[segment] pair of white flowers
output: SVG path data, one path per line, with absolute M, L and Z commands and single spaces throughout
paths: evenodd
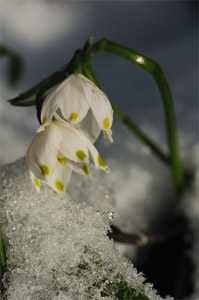
M 40 190 L 40 180 L 44 180 L 51 187 L 56 191 L 60 193 L 65 192 L 67 186 L 70 181 L 72 170 L 86 176 L 90 177 L 89 164 L 89 156 L 91 156 L 96 167 L 105 170 L 107 173 L 109 170 L 96 149 L 93 144 L 96 140 L 102 130 L 105 136 L 112 142 L 112 133 L 111 129 L 113 118 L 113 112 L 109 101 L 106 95 L 98 88 L 91 81 L 81 74 L 73 74 L 66 79 L 47 96 L 43 103 L 41 111 L 41 125 L 36 132 L 38 132 L 28 149 L 27 154 L 27 158 L 31 179 L 37 190 Z

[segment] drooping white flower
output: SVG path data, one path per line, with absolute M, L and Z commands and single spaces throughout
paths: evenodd
M 112 142 L 112 133 L 111 128 L 113 120 L 113 111 L 110 103 L 107 97 L 102 90 L 101 90 L 91 81 L 82 74 L 72 74 L 48 95 L 44 101 L 41 111 L 41 127 L 37 130 L 39 131 L 43 130 L 45 126 L 49 125 L 54 116 L 58 113 L 61 113 L 62 117 L 73 125 L 79 125 L 82 130 L 87 134 L 92 142 L 96 140 L 101 130 L 103 130 L 105 136 Z
M 27 154 L 27 161 L 29 168 L 31 179 L 38 191 L 40 190 L 40 180 L 44 180 L 51 187 L 56 191 L 61 193 L 65 191 L 70 180 L 72 170 L 81 174 L 89 177 L 90 173 L 88 165 L 90 156 L 91 156 L 96 167 L 104 170 L 108 172 L 108 168 L 101 158 L 98 152 L 91 142 L 81 131 L 81 130 L 63 121 L 58 117 L 59 121 L 53 121 L 40 132 L 36 135 L 28 149 Z

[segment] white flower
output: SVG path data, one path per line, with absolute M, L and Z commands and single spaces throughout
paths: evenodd
M 56 119 L 57 113 L 73 125 L 79 125 L 82 130 L 87 134 L 92 142 L 96 140 L 101 130 L 103 130 L 106 137 L 112 142 L 112 133 L 111 128 L 113 120 L 113 111 L 110 103 L 106 95 L 90 80 L 81 74 L 71 75 L 49 94 L 44 101 L 41 111 L 41 127 L 37 130 L 39 131 L 43 130 L 45 126 L 49 125 L 54 115 Z
M 72 170 L 86 176 L 90 176 L 90 172 L 88 166 L 90 154 L 96 167 L 104 170 L 108 172 L 108 168 L 101 158 L 98 152 L 91 142 L 81 131 L 81 130 L 60 119 L 57 121 L 53 121 L 40 132 L 36 135 L 28 149 L 27 154 L 27 162 L 29 167 L 31 179 L 37 190 L 40 190 L 40 180 L 44 180 L 51 187 L 58 192 L 64 192 L 70 180 Z

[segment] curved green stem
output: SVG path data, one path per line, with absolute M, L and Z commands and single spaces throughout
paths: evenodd
M 171 166 L 174 181 L 177 187 L 183 186 L 185 179 L 184 170 L 180 158 L 178 146 L 177 135 L 176 123 L 173 102 L 170 90 L 165 76 L 160 66 L 157 62 L 135 50 L 129 48 L 125 46 L 103 39 L 94 44 L 84 53 L 83 58 L 85 64 L 89 64 L 94 55 L 99 52 L 102 51 L 110 52 L 126 59 L 142 68 L 151 74 L 155 80 L 158 86 L 162 99 L 165 117 L 167 133 L 167 137 L 169 149 L 169 158 Z

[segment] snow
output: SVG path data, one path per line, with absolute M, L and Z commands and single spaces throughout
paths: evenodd
M 64 299 L 114 299 L 114 287 L 124 283 L 138 292 L 144 293 L 149 299 L 156 300 L 161 299 L 149 284 L 143 284 L 144 280 L 143 276 L 139 274 L 129 261 L 121 257 L 113 242 L 106 235 L 113 217 L 112 211 L 98 211 L 91 207 L 84 196 L 83 201 L 71 199 L 68 195 L 60 196 L 46 186 L 41 193 L 37 193 L 33 188 L 28 175 L 26 162 L 24 158 L 13 163 L 2 167 L 1 173 L 2 191 L 1 198 L 0 225 L 4 236 L 7 259 L 7 269 L 3 280 L 9 300 Z M 103 184 L 97 183 L 102 187 L 90 196 L 98 202 L 100 197 L 102 202 L 107 202 L 107 195 L 102 190 Z

